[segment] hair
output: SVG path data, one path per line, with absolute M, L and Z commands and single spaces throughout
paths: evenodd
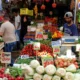
M 19 13 L 19 9 L 15 8 L 11 11 L 14 13 L 15 11 L 15 13 Z
M 9 20 L 9 16 L 8 15 L 4 15 L 4 19 L 7 20 Z

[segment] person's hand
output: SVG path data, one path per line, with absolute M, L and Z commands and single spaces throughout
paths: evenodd
M 27 20 L 25 16 L 23 21 L 26 22 Z

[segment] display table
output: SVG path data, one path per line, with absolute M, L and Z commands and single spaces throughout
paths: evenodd
M 77 43 L 64 43 L 60 46 L 76 46 Z

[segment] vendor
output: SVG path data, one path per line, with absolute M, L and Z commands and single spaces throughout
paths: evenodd
M 64 16 L 66 23 L 65 23 L 63 28 L 64 30 L 64 35 L 67 36 L 78 36 L 78 32 L 77 27 L 73 22 L 73 14 L 70 12 L 66 12 Z M 75 46 L 72 46 L 71 49 L 73 53 L 77 56 Z
M 67 36 L 78 36 L 78 33 L 76 25 L 73 23 L 73 14 L 70 12 L 66 12 L 64 16 L 66 23 L 64 25 L 64 35 Z

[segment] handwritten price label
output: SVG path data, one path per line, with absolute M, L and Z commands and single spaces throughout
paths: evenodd
M 36 38 L 38 39 L 42 39 L 43 37 L 43 35 L 41 34 L 37 34 Z
M 51 64 L 54 64 L 53 58 L 51 57 L 42 57 L 42 65 L 45 67 Z
M 60 47 L 53 47 L 53 53 L 56 54 L 60 54 Z
M 80 49 L 80 44 L 77 44 L 76 47 L 76 51 L 78 51 L 79 53 Z
M 35 42 L 33 45 L 33 49 L 36 50 L 40 50 L 40 42 Z
M 3 52 L 1 55 L 1 63 L 11 63 L 11 53 L 7 52 Z
M 21 59 L 25 59 L 29 58 L 29 55 L 21 55 Z
M 36 33 L 35 39 L 38 40 L 42 40 L 43 38 L 43 30 L 42 29 L 38 29 L 37 28 Z

